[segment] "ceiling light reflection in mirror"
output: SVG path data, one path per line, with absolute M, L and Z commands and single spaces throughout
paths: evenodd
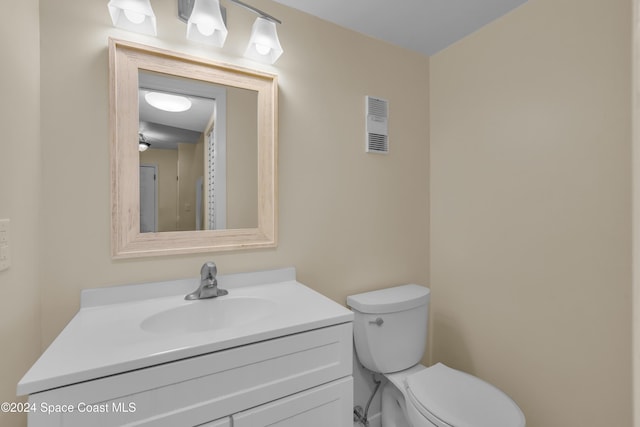
M 139 75 L 139 115 L 140 125 L 139 132 L 147 143 L 151 144 L 152 148 L 176 149 L 178 142 L 196 143 L 213 119 L 215 107 L 215 90 L 210 84 L 173 76 L 169 77 L 163 74 L 141 71 Z
M 189 110 L 192 106 L 191 100 L 185 96 L 153 91 L 149 91 L 143 96 L 148 104 L 158 109 L 169 112 L 181 112 Z

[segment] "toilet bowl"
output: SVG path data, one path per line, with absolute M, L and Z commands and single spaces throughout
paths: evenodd
M 425 350 L 428 318 L 429 288 L 411 284 L 347 297 L 347 304 L 354 312 L 354 340 L 357 357 L 365 368 L 384 375 L 387 381 L 382 391 L 382 427 L 525 427 L 525 417 L 515 402 L 498 388 L 469 374 L 451 368 L 441 363 L 428 367 L 418 364 Z

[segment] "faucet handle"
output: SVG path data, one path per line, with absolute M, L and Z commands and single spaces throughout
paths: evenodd
M 215 279 L 215 278 L 217 274 L 217 268 L 215 263 L 210 261 L 205 263 L 204 263 L 201 269 L 201 276 L 203 279 L 206 278 L 210 278 Z
M 229 291 L 217 288 L 217 281 L 216 276 L 217 272 L 217 268 L 214 262 L 205 262 L 201 269 L 201 276 L 200 285 L 197 290 L 185 296 L 186 300 L 204 299 L 227 295 Z

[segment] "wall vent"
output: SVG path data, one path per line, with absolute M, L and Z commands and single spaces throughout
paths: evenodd
M 389 149 L 388 132 L 388 101 L 370 96 L 366 96 L 366 152 L 381 153 L 388 153 Z

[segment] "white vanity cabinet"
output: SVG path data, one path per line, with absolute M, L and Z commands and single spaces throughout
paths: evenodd
M 184 295 L 195 287 L 191 280 L 135 285 L 84 292 L 78 313 L 18 384 L 18 395 L 29 395 L 29 427 L 108 427 L 115 426 L 178 427 L 204 426 L 209 427 L 351 427 L 353 402 L 352 381 L 352 312 L 296 281 L 294 268 L 218 277 L 230 295 L 211 301 L 185 301 Z M 173 322 L 166 330 L 144 329 L 149 320 L 159 315 L 180 322 L 184 330 L 175 332 Z M 259 318 L 249 311 L 257 300 L 270 309 Z M 209 316 L 217 316 L 216 321 L 207 323 Z
M 346 427 L 352 425 L 352 323 L 336 325 L 133 371 L 29 395 L 29 401 L 36 410 L 29 414 L 29 427 L 144 426 L 162 427 L 191 426 L 223 427 L 232 425 L 228 421 L 233 420 L 233 427 L 290 426 L 319 426 Z

